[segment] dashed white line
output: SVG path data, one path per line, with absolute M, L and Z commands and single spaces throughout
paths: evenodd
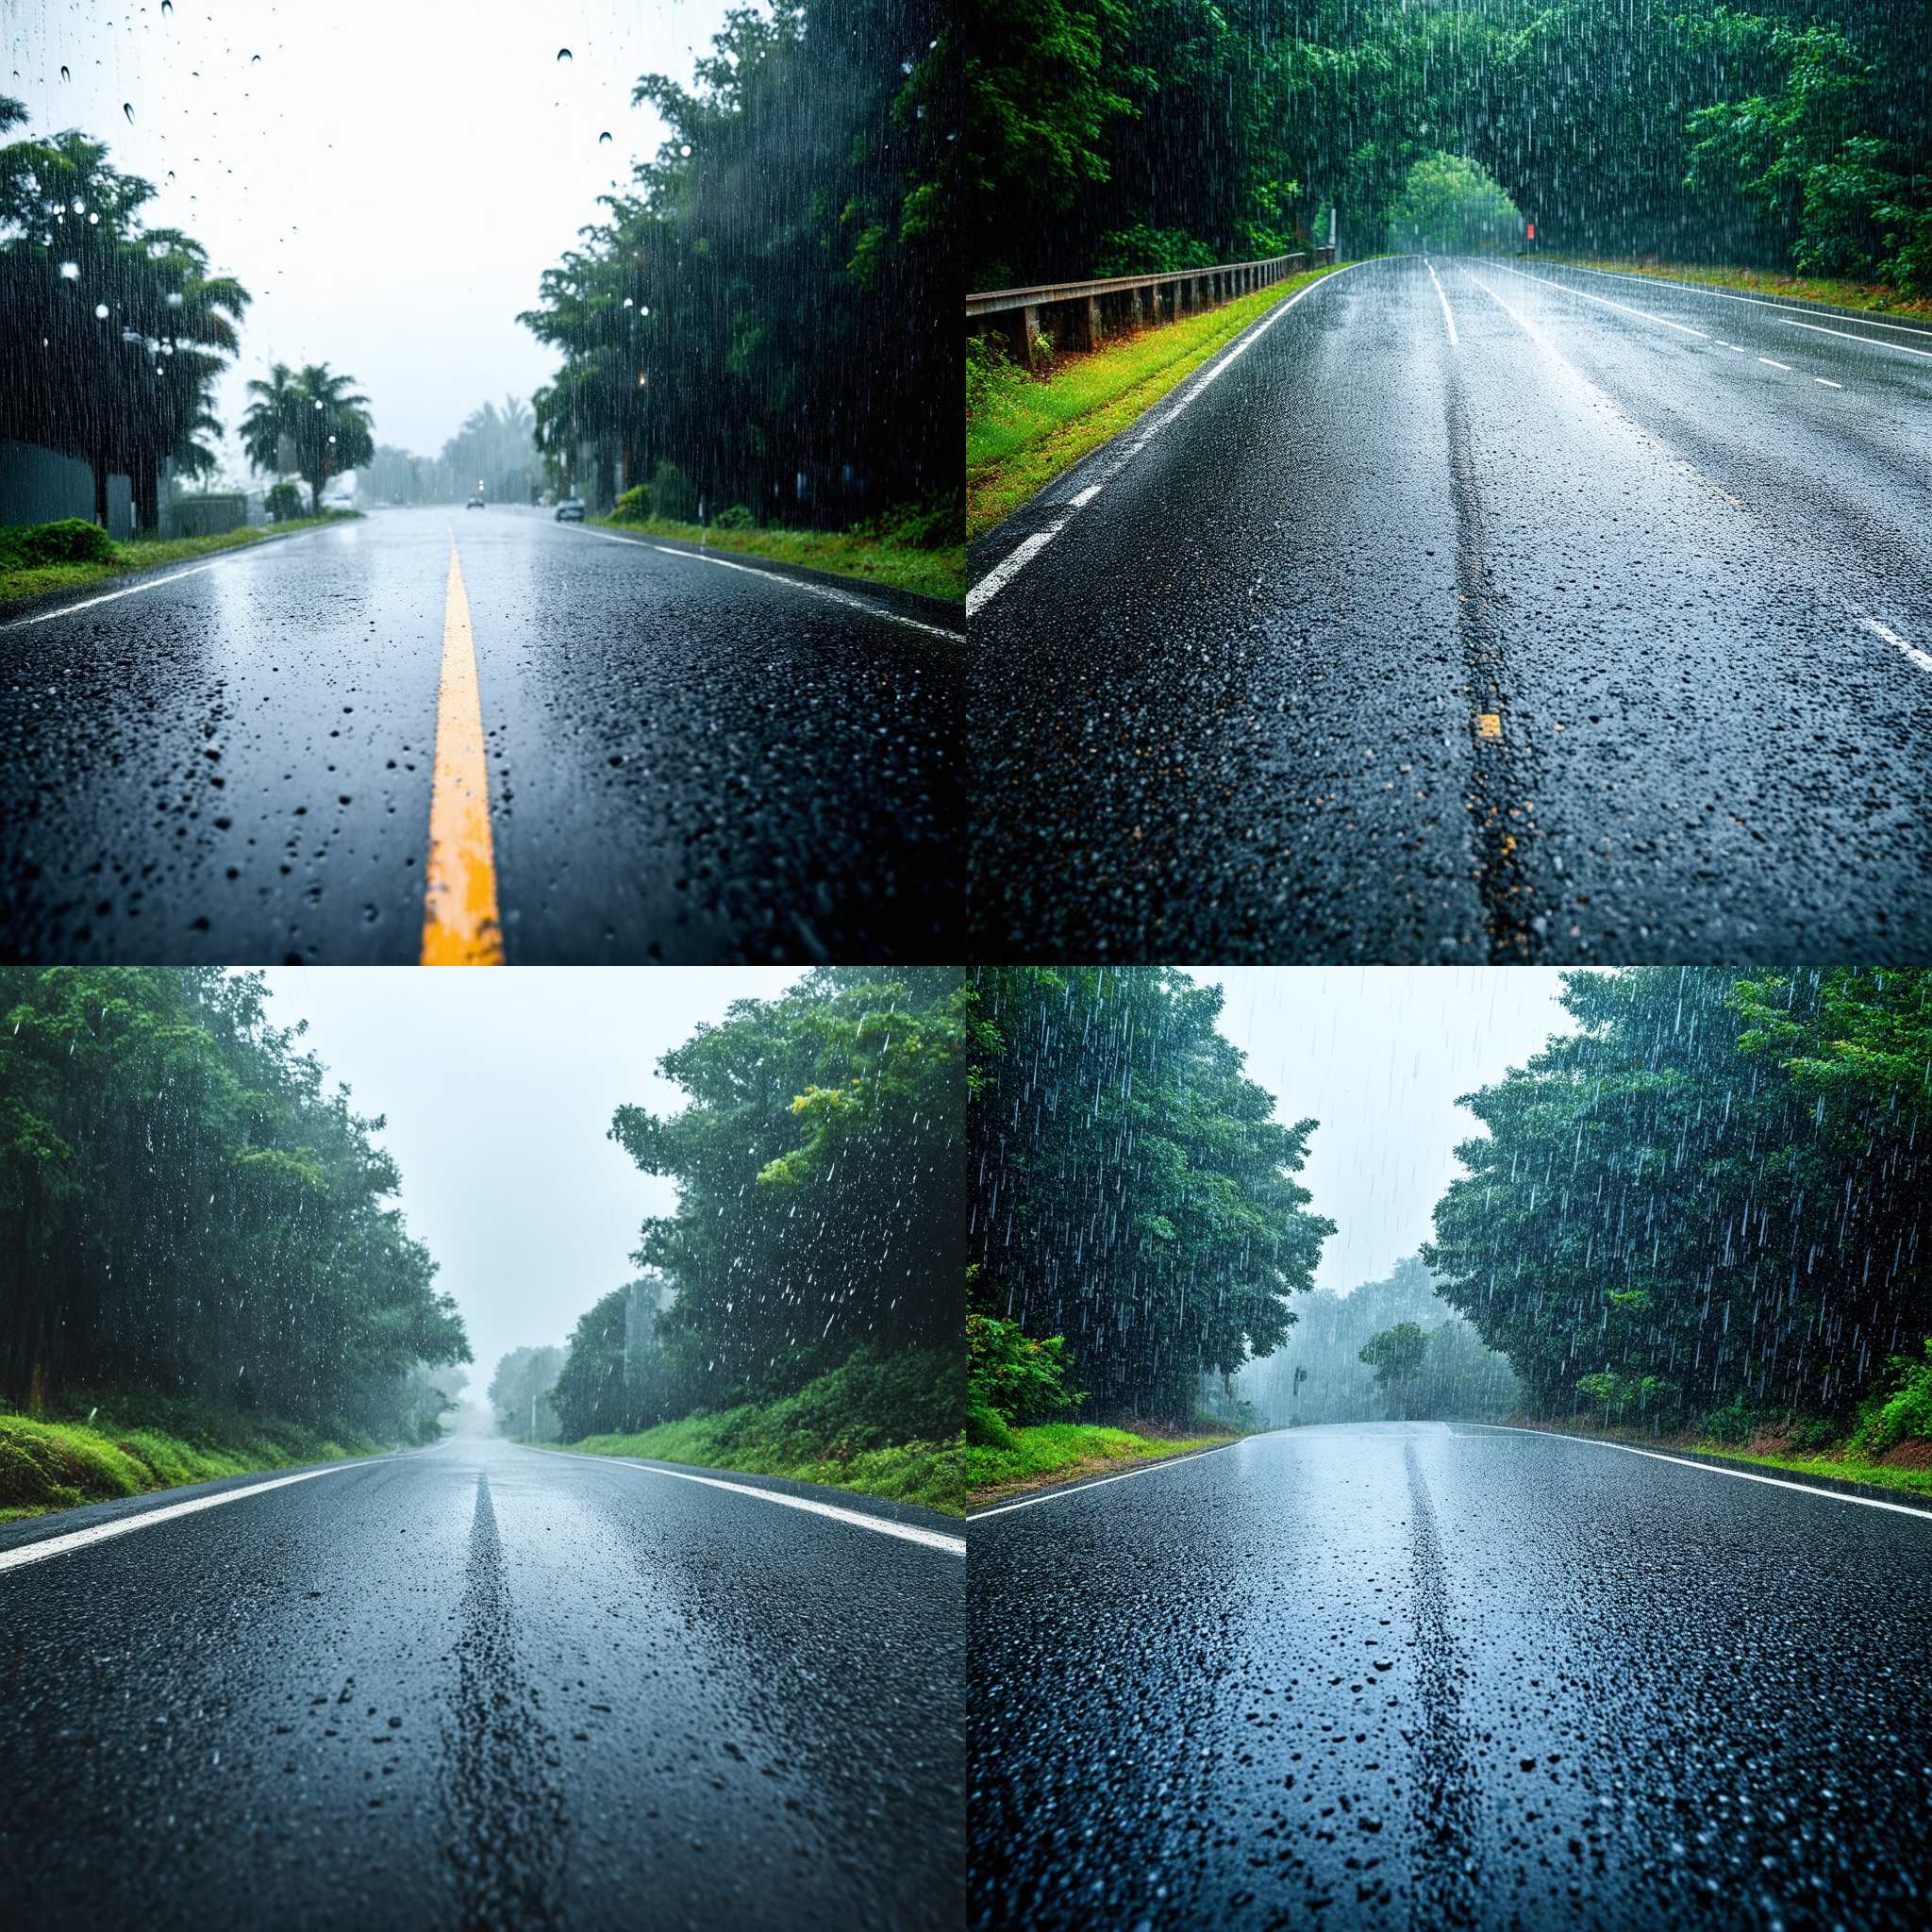
M 1508 1425 L 1478 1424 L 1470 1426 L 1509 1433 L 1521 1433 L 1620 1451 L 1707 1473 L 1754 1481 L 1798 1491 L 1826 1501 L 1858 1505 L 1932 1520 L 1932 1509 L 1816 1488 L 1807 1484 L 1643 1449 L 1628 1444 L 1570 1435 L 1560 1431 L 1523 1429 Z
M 1795 326 L 1815 332 L 1825 333 L 1884 350 L 1908 354 L 1926 359 L 1932 359 L 1932 350 L 1916 349 L 1901 344 L 1878 341 L 1845 330 L 1800 321 L 1785 317 L 1785 325 Z
M 1756 358 L 1759 362 L 1789 374 L 1791 365 L 1787 365 L 1761 355 Z
M 1843 389 L 1843 384 L 1825 378 L 1813 376 L 1814 382 L 1820 385 L 1836 389 Z
M 1424 257 L 1424 265 L 1437 292 L 1441 306 L 1450 346 L 1457 346 L 1458 340 L 1455 319 L 1443 287 L 1428 258 Z
M 1028 537 L 996 566 L 969 590 L 966 601 L 969 621 L 1058 535 L 1068 519 L 1064 517 Z
M 1492 264 L 1521 277 L 1583 299 L 1593 301 L 1637 318 L 1657 324 L 1699 339 L 1709 340 L 1708 333 L 1670 320 L 1666 318 L 1574 289 L 1546 276 L 1529 275 L 1500 261 Z
M 1070 507 L 1075 508 L 1082 508 L 1100 493 L 1103 487 L 1099 482 L 1087 487 L 1079 491 L 1072 498 Z
M 941 1550 L 962 1557 L 966 1556 L 966 1539 L 811 1499 L 623 1457 L 586 1456 L 574 1452 L 550 1450 L 542 1452 L 611 1466 L 627 1467 L 656 1475 L 688 1481 L 832 1519 L 848 1524 Z
M 1639 276 L 1588 268 L 1578 264 L 1557 264 L 1567 272 L 1590 274 L 1610 279 L 1629 280 L 1636 284 L 1653 288 L 1661 285 L 1693 294 L 1734 301 L 1773 309 L 1785 314 L 1802 313 L 1790 304 L 1774 302 L 1737 294 L 1700 283 L 1661 276 Z M 1932 332 L 1924 327 L 1888 323 L 1874 317 L 1853 317 L 1862 325 L 1917 336 L 1923 339 L 1932 339 Z
M 1875 634 L 1897 648 L 1921 668 L 1932 673 L 1932 656 L 1915 647 L 1884 624 L 1868 616 L 1860 618 L 1861 624 Z
M 163 1507 L 54 1537 L 0 1553 L 0 1571 L 14 1569 L 97 1542 L 275 1490 L 386 1458 L 376 1457 L 343 1462 Z

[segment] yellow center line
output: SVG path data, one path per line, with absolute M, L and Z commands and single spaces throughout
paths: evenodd
M 1496 713 L 1477 713 L 1475 720 L 1477 735 L 1485 739 L 1500 739 L 1502 735 L 1502 724 L 1500 715 Z
M 467 600 L 452 528 L 428 845 L 421 961 L 423 965 L 500 965 L 504 963 L 489 807 L 487 773 L 476 666 Z

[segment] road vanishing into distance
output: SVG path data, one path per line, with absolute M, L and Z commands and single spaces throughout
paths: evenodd
M 640 1466 L 459 1438 L 432 1450 L 324 1469 L 268 1488 L 252 1476 L 0 1527 L 0 1859 L 9 1921 L 28 1926 L 816 1927 L 958 1925 L 963 1868 L 962 1597 L 959 1527 L 924 1512 L 752 1477 L 727 1487 Z M 132 1521 L 140 1527 L 48 1552 L 50 1539 Z M 227 1500 L 176 1518 L 142 1518 L 210 1493 Z M 794 1507 L 829 1498 L 837 1515 Z
M 974 1664 L 973 1922 L 983 1926 L 1181 1928 L 1657 1928 L 1860 1932 L 1925 1923 L 1932 1881 L 1924 1797 L 1932 1777 L 1932 1512 L 1874 1505 L 1574 1440 L 1457 1424 L 1310 1426 L 981 1514 L 969 1524 L 969 1639 Z
M 928 600 L 754 568 L 743 560 L 554 522 L 544 511 L 498 506 L 482 512 L 397 508 L 208 559 L 0 622 L 0 955 L 12 960 L 389 963 L 456 958 L 525 963 L 928 958 L 945 952 L 959 893 L 953 777 L 960 620 Z
M 1755 962 L 1922 955 L 1932 942 L 1932 834 L 1926 829 L 1926 745 L 1932 741 L 1932 330 L 1533 262 L 1402 258 L 1353 265 L 1293 296 L 1131 427 L 974 546 L 967 760 L 976 951 L 1042 958 Z

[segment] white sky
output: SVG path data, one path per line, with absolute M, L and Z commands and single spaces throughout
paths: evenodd
M 640 1172 L 621 1147 L 605 1138 L 614 1108 L 628 1102 L 671 1113 L 684 1105 L 682 1091 L 655 1073 L 657 1059 L 740 997 L 772 998 L 801 975 L 802 968 L 530 968 L 472 973 L 397 968 L 269 969 L 269 1019 L 279 1026 L 309 1019 L 307 1045 L 351 1091 L 357 1112 L 389 1117 L 379 1140 L 400 1162 L 408 1223 L 441 1266 L 437 1285 L 455 1295 L 472 1337 L 471 1393 L 481 1395 L 502 1354 L 520 1345 L 562 1342 L 578 1316 L 602 1294 L 628 1280 L 641 1221 L 675 1206 L 673 1183 Z
M 1300 1180 L 1313 1194 L 1313 1208 L 1338 1223 L 1316 1276 L 1316 1286 L 1341 1292 L 1383 1276 L 1433 1234 L 1432 1210 L 1449 1180 L 1460 1172 L 1453 1147 L 1483 1130 L 1456 1099 L 1523 1065 L 1553 1033 L 1575 1030 L 1557 1001 L 1561 978 L 1555 969 L 1442 966 L 1414 968 L 1188 968 L 1194 980 L 1224 988 L 1222 1033 L 1249 1055 L 1247 1073 L 1276 1096 L 1275 1118 L 1286 1124 L 1311 1116 L 1319 1121 Z
M 37 136 L 75 127 L 109 143 L 109 162 L 158 186 L 147 224 L 183 227 L 252 292 L 239 363 L 223 383 L 215 411 L 231 433 L 246 405 L 243 384 L 274 362 L 325 361 L 355 375 L 372 400 L 376 440 L 433 457 L 472 408 L 510 392 L 525 397 L 553 375 L 558 360 L 513 319 L 537 302 L 539 277 L 601 212 L 594 199 L 665 137 L 654 109 L 627 106 L 638 75 L 661 71 L 687 87 L 726 8 L 724 0 L 179 0 L 163 15 L 160 0 L 7 0 L 8 92 L 26 103 Z

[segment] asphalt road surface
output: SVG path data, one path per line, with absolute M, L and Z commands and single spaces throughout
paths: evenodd
M 974 1657 L 973 1922 L 1004 1928 L 1437 1928 L 1827 1932 L 1923 1925 L 1932 1914 L 1932 1846 L 1924 1828 L 1932 1748 L 1932 1518 L 1569 1440 L 1437 1424 L 1310 1427 L 973 1519 L 968 1626 Z
M 7 1557 L 30 1542 L 127 1514 L 119 1504 L 0 1529 L 0 1857 L 8 1921 L 22 1926 L 350 1927 L 950 1927 L 959 1923 L 963 1869 L 960 1553 L 680 1476 L 463 1439 L 427 1452 L 344 1467 L 9 1568 Z M 924 1513 L 838 1496 L 835 1503 L 904 1528 L 932 1524 Z M 138 1514 L 236 1484 L 214 1484 L 135 1504 Z
M 484 512 L 393 509 L 57 603 L 67 614 L 1 620 L 0 956 L 18 960 L 412 963 L 424 957 L 433 787 L 446 805 L 487 788 L 487 808 L 452 831 L 480 941 L 512 963 L 931 958 L 946 954 L 958 897 L 952 778 L 961 621 L 928 600 L 800 579 L 497 506 Z M 439 746 L 439 710 L 454 694 L 466 708 L 471 741 L 453 724 Z
M 1932 724 L 1932 332 L 1531 262 L 1403 258 L 1353 266 L 1310 288 L 974 547 L 967 757 L 976 949 L 1042 958 L 1367 960 L 1780 960 L 1932 955 L 1932 854 L 1924 778 Z

